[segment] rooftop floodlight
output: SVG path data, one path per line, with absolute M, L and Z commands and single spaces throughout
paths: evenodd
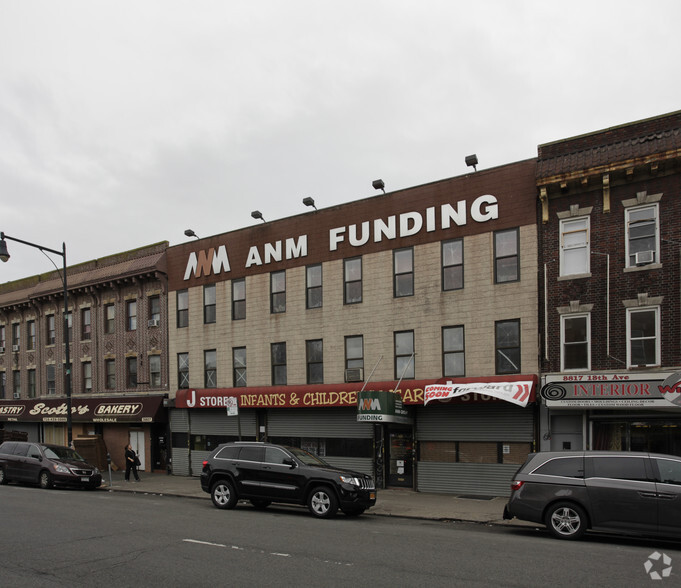
M 467 166 L 472 167 L 473 167 L 474 171 L 478 171 L 476 167 L 478 163 L 478 159 L 476 153 L 465 157 L 465 162 Z
M 264 221 L 262 222 L 266 222 L 261 212 L 257 210 L 251 212 L 251 216 L 255 219 L 258 219 Z
M 191 229 L 186 229 L 184 232 L 184 234 L 188 237 L 194 237 L 198 239 L 199 239 L 198 235 Z
M 302 201 L 304 205 L 313 207 L 316 211 L 317 210 L 314 199 L 310 197 L 307 197 L 302 200 Z
M 381 179 L 377 179 L 372 182 L 372 185 L 374 189 L 378 190 L 382 190 L 385 195 L 385 184 L 383 180 Z

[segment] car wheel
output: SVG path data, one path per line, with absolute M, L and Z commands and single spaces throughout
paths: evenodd
M 352 508 L 344 509 L 343 511 L 346 516 L 353 517 L 359 516 L 364 513 L 366 509 L 362 507 L 358 507 L 356 508 Z
M 213 503 L 217 508 L 224 509 L 230 509 L 234 508 L 237 502 L 237 496 L 231 483 L 227 480 L 220 480 L 213 485 L 211 491 L 211 498 Z
M 333 491 L 326 487 L 315 487 L 308 497 L 308 508 L 313 515 L 320 518 L 330 518 L 336 515 L 338 507 L 338 501 Z
M 586 531 L 587 527 L 587 516 L 584 510 L 579 506 L 573 503 L 565 502 L 560 502 L 551 506 L 546 515 L 545 520 L 546 526 L 554 537 L 562 539 L 578 539 L 582 537 Z
M 8 479 L 6 477 L 5 473 L 4 468 L 0 467 L 0 485 L 3 485 L 8 483 Z
M 51 474 L 48 471 L 44 470 L 40 472 L 39 479 L 39 486 L 44 489 L 49 489 L 53 488 L 53 482 Z
M 271 501 L 262 499 L 253 499 L 250 501 L 253 507 L 260 510 L 265 509 L 271 504 Z

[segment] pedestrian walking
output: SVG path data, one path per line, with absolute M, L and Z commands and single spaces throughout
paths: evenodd
M 134 476 L 136 482 L 141 482 L 138 473 L 137 468 L 140 464 L 140 461 L 134 450 L 132 448 L 130 444 L 128 444 L 125 449 L 125 456 L 126 464 L 125 479 L 128 483 L 130 479 L 131 470 Z

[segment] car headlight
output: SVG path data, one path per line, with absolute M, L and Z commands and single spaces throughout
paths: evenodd
M 69 474 L 70 473 L 71 473 L 70 469 L 65 466 L 58 464 L 54 464 L 54 468 L 56 472 Z
M 358 486 L 360 485 L 358 480 L 356 477 L 346 476 L 341 475 L 340 478 L 341 482 L 353 485 Z

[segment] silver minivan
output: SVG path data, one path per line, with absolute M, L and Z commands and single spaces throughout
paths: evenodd
M 669 455 L 639 452 L 593 451 L 533 452 L 516 473 L 511 484 L 512 493 L 504 511 L 504 519 L 518 519 L 545 524 L 554 537 L 564 539 L 576 539 L 582 537 L 587 529 L 628 534 L 679 538 L 681 534 L 681 457 Z

